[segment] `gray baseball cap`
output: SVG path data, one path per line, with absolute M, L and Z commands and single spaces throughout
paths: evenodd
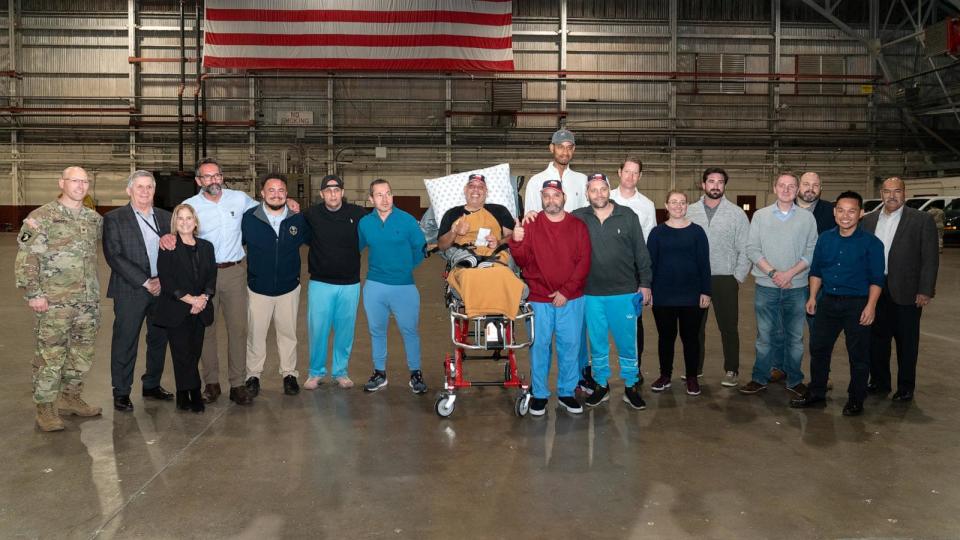
M 560 144 L 568 142 L 575 145 L 575 138 L 574 134 L 570 131 L 566 129 L 560 129 L 553 134 L 551 140 L 551 144 Z

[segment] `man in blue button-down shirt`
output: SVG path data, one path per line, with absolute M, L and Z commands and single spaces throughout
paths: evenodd
M 810 342 L 811 366 L 811 382 L 805 395 L 790 402 L 791 407 L 802 408 L 822 405 L 825 401 L 832 351 L 840 332 L 844 331 L 850 366 L 851 379 L 848 389 L 848 400 L 842 411 L 844 416 L 855 416 L 862 413 L 870 367 L 870 327 L 874 321 L 876 307 L 884 281 L 883 244 L 878 238 L 858 227 L 862 208 L 862 197 L 857 193 L 847 191 L 838 196 L 834 210 L 837 227 L 824 232 L 818 240 L 811 263 L 809 279 L 809 298 L 806 304 L 807 313 L 815 316 Z M 817 297 L 822 288 L 823 294 L 818 303 Z

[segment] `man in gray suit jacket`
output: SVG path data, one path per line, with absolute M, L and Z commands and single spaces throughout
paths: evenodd
M 891 399 L 895 401 L 910 401 L 914 394 L 919 343 L 919 328 L 922 309 L 934 297 L 939 259 L 936 227 L 932 216 L 904 205 L 906 198 L 905 182 L 896 176 L 885 179 L 881 187 L 883 206 L 880 211 L 867 214 L 862 221 L 864 229 L 876 235 L 884 244 L 886 280 L 877 308 L 871 335 L 871 375 L 868 390 L 874 393 L 886 394 L 892 389 L 890 369 L 891 339 L 896 340 L 898 369 L 897 390 Z
M 160 386 L 167 346 L 166 331 L 154 324 L 153 317 L 160 289 L 157 273 L 157 260 L 160 237 L 170 231 L 171 213 L 153 206 L 156 184 L 154 176 L 148 171 L 138 170 L 129 176 L 126 190 L 131 199 L 129 204 L 109 212 L 104 216 L 103 235 L 103 248 L 105 259 L 112 270 L 106 295 L 113 299 L 115 316 L 111 348 L 111 375 L 115 409 L 119 411 L 133 411 L 133 406 L 129 398 L 138 349 L 140 333 L 145 318 L 147 322 L 146 371 L 142 378 L 142 395 L 146 398 L 169 400 L 174 396 Z

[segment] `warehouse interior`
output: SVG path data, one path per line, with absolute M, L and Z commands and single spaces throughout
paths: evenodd
M 945 178 L 960 176 L 960 71 L 957 0 L 513 0 L 512 5 L 513 72 L 398 72 L 241 70 L 202 66 L 204 3 L 181 0 L 8 0 L 0 18 L 0 203 L 0 258 L 3 368 L 0 460 L 0 538 L 434 538 L 455 535 L 466 538 L 578 536 L 592 538 L 952 538 L 960 535 L 960 478 L 955 471 L 959 400 L 951 391 L 960 295 L 960 250 L 948 244 L 941 255 L 936 298 L 922 313 L 918 397 L 907 405 L 871 397 L 861 418 L 841 417 L 842 395 L 816 413 L 789 409 L 782 388 L 753 399 L 721 386 L 719 333 L 708 323 L 705 394 L 691 399 L 678 390 L 648 397 L 648 409 L 634 412 L 617 400 L 577 417 L 551 408 L 546 418 L 516 418 L 511 393 L 483 387 L 462 393 L 455 415 L 438 419 L 433 410 L 444 355 L 450 353 L 450 327 L 442 296 L 442 262 L 433 256 L 417 269 L 427 396 L 414 396 L 400 383 L 374 395 L 329 385 L 295 396 L 282 395 L 280 377 L 265 377 L 263 395 L 249 408 L 222 399 L 201 415 L 182 415 L 169 404 L 136 400 L 132 415 L 109 408 L 111 300 L 103 297 L 96 358 L 85 387 L 89 402 L 104 406 L 103 417 L 74 421 L 60 434 L 41 433 L 33 427 L 30 385 L 34 320 L 12 278 L 19 226 L 30 211 L 58 196 L 57 178 L 67 165 L 83 166 L 91 179 L 90 193 L 100 214 L 127 204 L 126 179 L 135 169 L 151 170 L 158 178 L 157 205 L 170 207 L 193 193 L 194 165 L 206 155 L 219 159 L 228 187 L 256 195 L 256 177 L 271 170 L 290 177 L 290 196 L 304 206 L 319 202 L 319 179 L 330 173 L 344 177 L 346 199 L 368 207 L 367 186 L 376 177 L 390 180 L 398 206 L 420 217 L 430 204 L 422 180 L 508 162 L 515 177 L 527 179 L 548 165 L 550 134 L 564 126 L 577 135 L 573 170 L 615 175 L 625 155 L 644 160 L 640 190 L 661 209 L 671 188 L 699 196 L 702 169 L 719 165 L 730 174 L 726 197 L 753 210 L 773 203 L 771 182 L 780 171 L 819 172 L 825 201 L 848 189 L 876 199 L 883 178 L 904 177 L 909 194 L 960 194 Z M 740 288 L 742 362 L 753 364 L 753 283 Z M 358 382 L 370 372 L 370 342 L 361 308 L 349 374 Z M 645 377 L 656 374 L 656 328 L 646 325 Z M 846 353 L 839 342 L 833 359 L 835 392 L 847 386 Z M 271 331 L 267 373 L 275 373 L 278 362 Z M 402 383 L 403 360 L 397 352 L 389 367 Z M 300 360 L 306 362 L 307 331 L 299 325 Z M 390 350 L 400 351 L 400 338 L 391 327 Z M 100 257 L 102 291 L 111 271 Z

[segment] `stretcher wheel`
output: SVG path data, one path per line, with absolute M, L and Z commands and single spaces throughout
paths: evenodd
M 455 403 L 451 396 L 443 394 L 437 399 L 435 405 L 435 411 L 438 416 L 445 418 L 450 416 L 454 411 L 455 407 Z
M 520 417 L 524 417 L 527 413 L 529 409 L 530 394 L 526 392 L 522 392 L 518 397 L 515 403 L 515 407 L 514 411 L 516 415 Z

